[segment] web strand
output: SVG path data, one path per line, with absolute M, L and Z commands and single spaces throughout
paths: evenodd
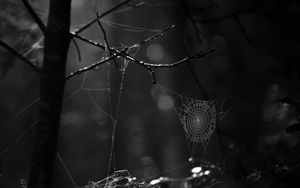
M 12 142 L 7 146 L 6 145 L 5 149 L 1 152 L 0 157 L 1 155 L 0 159 L 3 159 L 3 156 L 11 149 L 23 139 L 21 138 L 24 138 L 30 131 L 31 130 L 37 125 L 39 121 L 37 120 L 35 121 L 22 133 Z
M 120 29 L 125 31 L 134 32 L 153 32 L 158 33 L 163 30 L 163 28 L 157 29 L 149 29 L 141 27 L 131 26 L 132 25 L 123 24 L 107 20 L 103 19 L 100 20 L 107 25 L 114 28 Z
M 220 114 L 224 114 L 223 110 L 222 110 L 225 100 L 199 100 L 187 97 L 180 94 L 162 86 L 163 85 L 157 84 L 165 96 L 167 96 L 168 101 L 171 105 L 174 111 L 177 115 L 183 127 L 187 142 L 191 158 L 192 157 L 196 156 L 198 150 L 198 144 L 201 143 L 203 150 L 202 159 L 206 152 L 209 142 L 214 131 L 216 127 L 217 121 L 219 117 L 216 117 Z M 177 98 L 177 103 L 174 105 L 167 92 L 173 95 Z
M 71 182 L 73 186 L 73 188 L 77 188 L 78 186 L 75 181 L 71 173 L 67 167 L 67 166 L 61 157 L 58 151 L 56 154 L 56 156 L 61 164 L 63 168 Z
M 37 98 L 34 100 L 29 104 L 24 107 L 13 116 L 5 123 L 1 126 L 1 129 L 3 129 L 7 127 L 13 120 L 17 118 L 26 111 L 39 102 L 40 98 Z
M 110 108 L 110 112 L 109 113 L 105 112 L 102 108 L 97 105 L 96 101 L 91 92 L 95 91 L 108 92 L 110 96 L 110 84 L 108 88 L 89 88 L 85 86 L 86 81 L 88 76 L 88 72 L 86 72 L 83 77 L 82 81 L 80 83 L 80 87 L 65 97 L 64 96 L 64 100 L 66 100 L 74 96 L 80 92 L 81 91 L 87 92 L 90 99 L 93 104 L 98 110 L 103 112 L 106 115 L 113 119 L 112 115 L 111 114 L 111 99 L 109 104 Z M 36 120 L 24 131 L 15 139 L 11 142 L 1 151 L 0 156 L 0 168 L 2 168 L 1 164 L 5 158 L 5 154 L 11 150 L 14 147 L 25 137 L 30 133 L 32 129 L 38 125 L 38 120 Z M 2 125 L 1 129 L 3 129 L 7 127 L 10 123 L 24 113 L 33 106 L 37 104 L 40 100 L 40 98 L 35 99 L 12 116 L 7 122 Z M 74 179 L 71 175 L 70 171 L 67 168 L 64 162 L 59 154 L 58 153 L 58 158 L 69 177 L 74 187 L 78 187 L 75 183 Z
M 85 72 L 83 78 L 82 82 L 81 82 L 79 90 L 81 90 L 87 92 L 89 98 L 92 103 L 96 109 L 102 112 L 107 116 L 111 118 L 113 118 L 112 114 L 109 111 L 109 113 L 102 109 L 97 103 L 97 102 L 92 94 L 92 92 L 99 91 L 104 92 L 108 92 L 109 94 L 110 90 L 110 86 L 107 88 L 89 88 L 85 86 L 86 82 L 89 72 Z M 111 105 L 110 103 L 109 105 Z
M 118 118 L 120 109 L 121 99 L 123 91 L 124 86 L 124 82 L 126 67 L 128 66 L 125 66 L 121 71 L 121 80 L 120 85 L 117 102 L 116 107 L 115 119 L 113 123 L 112 133 L 111 140 L 111 148 L 109 156 L 109 163 L 108 172 L 109 174 L 112 164 L 112 160 L 115 164 L 115 135 L 118 122 Z M 116 170 L 116 167 L 114 163 L 113 168 L 113 172 L 117 171 Z
M 111 164 L 112 163 L 113 149 L 111 145 L 109 156 L 109 158 L 107 173 L 107 177 L 110 174 Z M 112 114 L 112 99 L 111 90 L 108 91 L 109 108 L 109 113 Z M 111 66 L 109 62 L 108 66 L 107 75 L 108 85 L 109 89 L 111 87 L 110 76 L 110 70 Z M 110 119 L 110 121 L 113 128 L 114 125 L 114 120 L 112 116 Z M 115 161 L 114 162 L 115 164 Z

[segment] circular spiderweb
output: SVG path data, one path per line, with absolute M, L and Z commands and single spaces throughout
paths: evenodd
M 188 101 L 182 104 L 182 105 L 177 111 L 179 118 L 183 126 L 187 139 L 188 139 L 192 142 L 197 143 L 201 142 L 204 143 L 208 141 L 211 137 L 215 128 L 216 124 L 216 110 L 214 104 L 211 103 L 207 101 L 192 100 L 188 100 Z
M 216 127 L 217 122 L 223 117 L 225 113 L 223 107 L 226 99 L 214 100 L 199 100 L 187 97 L 182 95 L 160 85 L 158 85 L 167 97 L 169 101 L 181 122 L 188 143 L 189 151 L 192 158 L 197 152 L 199 142 L 203 147 L 204 154 L 205 153 L 210 140 Z

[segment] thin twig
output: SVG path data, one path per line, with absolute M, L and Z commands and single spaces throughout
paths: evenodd
M 156 64 L 148 63 L 143 61 L 139 61 L 135 59 L 131 60 L 134 62 L 138 64 L 152 68 L 169 68 L 177 66 L 183 63 L 185 63 L 193 59 L 203 58 L 204 57 L 211 53 L 212 53 L 216 50 L 213 49 L 205 52 L 200 52 L 194 55 L 186 57 L 180 60 L 173 63 L 167 64 Z
M 91 45 L 101 48 L 103 50 L 105 50 L 106 47 L 104 47 L 106 46 L 100 43 L 98 43 L 89 39 L 85 37 L 74 33 L 75 32 L 70 32 L 70 34 L 73 38 L 77 38 L 80 39 L 80 40 L 85 42 Z
M 96 67 L 105 63 L 119 56 L 121 56 L 137 64 L 142 66 L 148 70 L 151 75 L 153 84 L 157 83 L 156 82 L 156 79 L 154 71 L 153 72 L 152 68 L 169 68 L 174 67 L 189 61 L 193 59 L 205 57 L 207 55 L 215 51 L 216 50 L 212 50 L 205 52 L 201 52 L 191 56 L 185 58 L 176 62 L 168 64 L 154 64 L 145 62 L 137 59 L 125 53 L 124 52 L 128 50 L 128 48 L 124 48 L 122 51 L 114 50 L 115 51 L 114 54 L 109 57 L 105 59 L 95 63 L 87 67 L 85 67 L 74 72 L 70 74 L 66 77 L 66 81 L 74 76 L 82 73 L 95 68 Z
M 128 2 L 127 5 L 132 8 L 138 8 L 145 5 L 146 4 L 142 1 L 139 2 L 139 3 L 132 5 Z
M 205 101 L 208 101 L 209 99 L 209 98 L 200 81 L 198 78 L 196 73 L 193 68 L 191 63 L 187 63 L 188 67 L 189 70 L 196 83 L 196 84 L 198 87 L 200 91 L 203 96 Z
M 158 33 L 146 39 L 145 40 L 130 46 L 128 49 L 130 49 L 129 50 L 140 46 L 145 44 L 146 43 L 156 39 L 162 36 L 171 29 L 175 27 L 176 26 L 172 25 L 167 27 Z M 92 45 L 100 48 L 104 50 L 106 50 L 107 47 L 104 45 L 100 43 L 95 42 L 86 38 L 85 37 L 75 33 L 76 32 L 70 32 L 71 37 L 80 39 L 81 40 Z M 115 53 L 116 53 L 120 52 L 118 50 L 114 48 L 110 48 L 111 51 Z M 129 55 L 124 52 L 122 55 L 124 58 L 129 57 Z M 130 59 L 126 58 L 129 60 L 130 60 L 134 57 L 130 57 Z
M 6 43 L 0 40 L 0 46 L 1 46 L 12 53 L 17 57 L 21 59 L 21 60 L 28 65 L 37 72 L 40 72 L 40 68 L 35 64 L 27 59 L 14 49 L 11 47 Z
M 73 186 L 73 188 L 78 188 L 78 187 L 70 171 L 67 167 L 65 163 L 59 153 L 58 151 L 56 154 L 57 159 L 58 159 L 67 175 L 71 182 Z
M 164 35 L 167 32 L 175 27 L 175 25 L 171 25 L 167 27 L 158 33 L 153 36 L 150 37 L 146 39 L 145 40 L 135 44 L 128 48 L 130 49 L 134 48 L 139 47 L 153 40 L 155 40 L 160 37 Z
M 125 7 L 116 11 L 116 13 L 123 13 L 132 9 L 141 7 L 145 5 L 146 4 L 142 1 L 137 3 L 133 5 L 132 5 L 128 3 L 127 2 L 127 7 Z
M 197 85 L 203 96 L 206 101 L 210 100 L 209 96 L 208 95 L 202 85 L 194 70 L 192 66 L 192 64 L 188 63 L 188 68 Z M 223 141 L 221 135 L 221 131 L 219 127 L 220 126 L 216 126 L 216 130 L 218 138 L 218 139 L 221 149 L 223 157 L 225 154 L 225 149 Z M 185 47 L 187 46 L 185 45 L 184 45 Z M 187 52 L 187 47 L 186 50 Z
M 81 69 L 75 72 L 70 74 L 66 79 L 72 78 L 75 74 L 79 74 L 86 71 L 98 66 L 100 64 L 102 64 L 111 60 L 116 57 L 121 56 L 126 59 L 135 63 L 142 66 L 148 70 L 151 75 L 152 79 L 152 83 L 155 84 L 156 82 L 155 74 L 153 70 L 151 69 L 156 68 L 169 68 L 177 66 L 183 63 L 187 62 L 192 59 L 201 58 L 211 53 L 216 50 L 212 50 L 205 52 L 201 52 L 191 56 L 185 58 L 176 62 L 168 64 L 155 64 L 142 61 L 135 58 L 126 53 L 129 50 L 136 47 L 139 47 L 144 44 L 153 40 L 157 39 L 157 38 L 162 36 L 168 31 L 173 28 L 174 28 L 174 25 L 172 25 L 153 36 L 148 38 L 141 42 L 135 44 L 127 48 L 122 50 L 121 51 L 114 48 L 110 48 L 110 50 L 115 54 L 106 59 L 87 67 Z M 105 48 L 107 47 L 102 44 L 94 42 L 90 40 L 75 33 L 71 33 L 72 36 L 82 40 L 95 46 L 99 47 L 104 50 L 107 49 Z
M 99 19 L 100 19 L 100 17 L 98 13 L 96 14 L 97 16 L 97 22 L 103 34 L 103 37 L 107 48 L 109 52 L 111 52 L 111 48 L 110 50 L 108 39 L 104 28 Z
M 110 9 L 103 13 L 98 17 L 90 21 L 81 27 L 75 30 L 74 33 L 77 34 L 81 33 L 83 31 L 88 28 L 93 24 L 97 22 L 97 20 L 102 18 L 118 9 L 119 8 L 125 5 L 127 5 L 127 3 L 128 3 L 132 0 L 126 0 L 122 2 Z
M 78 61 L 81 62 L 81 53 L 78 45 L 75 39 L 73 38 L 71 38 L 71 40 L 74 45 L 78 55 Z
M 135 63 L 142 66 L 148 70 L 152 78 L 152 83 L 155 84 L 156 82 L 155 74 L 153 70 L 151 69 L 156 68 L 168 68 L 177 66 L 183 63 L 187 62 L 192 59 L 201 58 L 213 52 L 215 50 L 211 50 L 207 52 L 201 52 L 191 56 L 185 58 L 176 62 L 168 64 L 158 64 L 148 63 L 137 59 L 133 57 L 126 53 L 128 51 L 131 49 L 138 47 L 158 38 L 162 36 L 171 29 L 175 27 L 175 25 L 171 25 L 164 29 L 160 32 L 146 39 L 127 48 L 122 50 L 121 51 L 114 48 L 109 48 L 111 52 L 115 53 L 114 54 L 106 59 L 99 62 L 95 63 L 90 66 L 81 69 L 72 73 L 68 76 L 65 78 L 68 79 L 72 77 L 77 74 L 79 74 L 88 70 L 90 70 L 99 65 L 109 61 L 115 58 L 116 57 L 121 56 L 126 59 Z M 95 46 L 99 47 L 105 51 L 108 47 L 100 43 L 97 43 L 79 35 L 75 32 L 71 32 L 72 37 L 75 37 L 83 41 Z
M 200 38 L 201 32 L 197 26 L 197 24 L 191 13 L 188 8 L 184 0 L 182 0 L 183 7 L 186 14 L 188 18 L 191 22 L 194 30 L 194 32 L 199 42 L 202 43 L 203 41 L 201 37 Z
M 200 36 L 201 33 L 196 24 L 198 23 L 196 22 L 184 1 L 182 1 L 185 13 L 186 13 L 188 17 L 191 21 L 192 25 L 194 29 L 195 34 L 200 44 L 201 43 L 203 42 L 201 37 Z M 202 85 L 194 70 L 192 66 L 192 64 L 188 63 L 188 68 L 190 72 L 196 83 L 196 84 L 201 92 L 205 100 L 208 101 L 209 99 L 209 97 Z M 221 132 L 219 126 L 216 126 L 216 130 L 219 143 L 221 148 L 222 154 L 224 157 L 225 153 L 225 149 L 223 141 L 221 136 Z M 184 45 L 187 53 L 187 50 L 188 52 L 186 45 Z M 213 6 L 213 3 L 212 4 Z
M 242 34 L 248 43 L 252 45 L 256 45 L 257 46 L 265 49 L 265 48 L 261 43 L 260 45 L 257 41 L 256 43 L 254 40 L 253 41 L 247 32 L 246 28 L 245 27 L 240 20 L 240 19 L 239 15 L 236 15 L 233 17 L 237 24 Z
M 111 49 L 109 44 L 107 35 L 103 26 L 100 21 L 99 15 L 97 11 L 97 22 L 103 34 L 104 42 L 105 40 L 105 45 L 106 49 L 104 50 L 108 50 L 109 54 L 112 55 L 113 55 L 113 53 Z M 117 68 L 118 70 L 119 68 L 118 64 L 117 62 L 115 58 L 114 57 L 113 61 L 115 65 Z
M 209 99 L 209 98 L 199 79 L 196 74 L 192 66 L 192 64 L 188 63 L 188 68 L 198 87 L 204 98 L 204 100 L 208 101 Z M 184 6 L 184 10 L 190 20 L 191 20 L 192 24 L 193 29 L 194 27 L 195 34 L 197 38 L 199 43 L 202 43 L 202 41 L 201 37 L 200 37 L 198 32 L 200 32 L 192 15 L 184 1 L 185 0 L 182 0 L 182 2 Z M 189 55 L 187 45 L 185 40 L 183 45 L 185 49 L 186 53 L 187 55 L 188 53 Z M 212 5 L 214 4 L 212 0 Z
M 111 52 L 119 54 L 124 58 L 130 61 L 132 61 L 140 65 L 141 65 L 148 70 L 152 78 L 152 83 L 154 84 L 156 83 L 156 79 L 155 74 L 151 67 L 152 65 L 156 66 L 156 64 L 148 64 L 135 58 L 126 53 L 134 48 L 140 47 L 140 46 L 145 44 L 162 36 L 168 31 L 176 26 L 172 25 L 164 29 L 160 32 L 142 41 L 131 46 L 125 50 L 124 49 L 122 50 L 121 51 L 113 48 L 109 48 L 109 49 Z M 84 37 L 74 33 L 75 32 L 71 32 L 72 37 L 75 37 L 81 40 L 90 44 L 98 47 L 104 50 L 106 50 L 108 46 L 103 44 L 92 41 Z
M 33 129 L 36 125 L 37 127 L 37 125 L 39 121 L 38 120 L 36 121 L 32 124 L 23 132 L 12 142 L 7 146 L 5 148 L 0 154 L 0 166 L 1 168 L 1 164 L 3 161 L 6 153 L 18 143 L 19 143 L 19 141 L 27 135 L 31 129 Z
M 27 10 L 36 23 L 39 27 L 45 36 L 46 32 L 47 29 L 45 25 L 36 13 L 28 1 L 29 0 L 21 0 Z
M 99 66 L 107 62 L 108 62 L 117 57 L 124 51 L 128 49 L 122 49 L 124 50 L 120 51 L 119 52 L 112 55 L 102 60 L 92 64 L 92 65 L 85 67 L 69 74 L 65 79 L 67 80 L 71 78 L 76 75 L 78 75 L 84 72 L 94 69 L 94 68 Z

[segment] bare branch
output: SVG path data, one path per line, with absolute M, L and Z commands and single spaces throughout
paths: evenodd
M 164 35 L 166 32 L 175 27 L 176 26 L 172 25 L 164 29 L 160 32 L 144 40 L 129 47 L 128 48 L 128 49 L 122 52 L 114 48 L 110 48 L 109 46 L 98 43 L 90 40 L 73 32 L 70 33 L 73 38 L 75 37 L 94 46 L 96 46 L 104 50 L 108 49 L 110 52 L 111 53 L 117 53 L 124 58 L 130 61 L 134 61 L 135 63 L 139 62 L 143 62 L 138 64 L 144 64 L 144 62 L 136 59 L 125 52 L 132 50 L 130 49 L 136 48 L 160 37 Z M 151 72 L 152 72 L 151 68 L 147 67 L 148 65 L 145 65 L 146 68 Z M 108 38 L 104 37 L 106 41 L 107 44 L 107 39 Z M 102 26 L 100 22 L 100 27 Z M 106 36 L 105 32 L 104 30 L 104 33 Z M 151 65 L 150 63 L 148 64 Z
M 173 63 L 167 64 L 158 64 L 148 63 L 137 59 L 131 56 L 126 53 L 130 48 L 125 48 L 121 50 L 120 51 L 113 48 L 110 49 L 115 53 L 109 57 L 105 59 L 95 63 L 87 67 L 78 70 L 72 73 L 66 77 L 66 81 L 67 80 L 74 76 L 93 69 L 98 66 L 110 61 L 119 56 L 121 56 L 126 59 L 131 61 L 147 69 L 151 75 L 153 84 L 155 84 L 156 83 L 155 74 L 152 68 L 169 68 L 174 67 L 187 62 L 193 59 L 201 58 L 215 51 L 214 49 L 206 52 L 201 52 L 191 56 L 189 56 L 183 59 Z M 102 49 L 103 48 L 105 47 L 101 45 Z M 98 45 L 100 46 L 97 42 L 97 47 Z
M 97 20 L 98 20 L 113 12 L 119 8 L 125 5 L 129 5 L 127 4 L 132 0 L 126 0 L 122 2 L 110 9 L 103 13 L 98 17 L 90 21 L 83 26 L 79 28 L 74 31 L 75 34 L 79 34 L 80 33 L 91 26 L 93 24 L 97 22 Z
M 112 60 L 117 57 L 122 53 L 128 49 L 124 49 L 120 51 L 119 52 L 112 55 L 102 60 L 92 64 L 92 65 L 85 67 L 69 74 L 65 79 L 66 80 L 68 80 L 76 75 L 78 75 L 85 72 L 93 69 L 103 64 Z
M 137 64 L 142 66 L 148 70 L 152 78 L 152 82 L 155 86 L 156 82 L 156 78 L 155 73 L 152 68 L 171 68 L 182 64 L 188 62 L 193 59 L 205 57 L 207 55 L 215 51 L 216 50 L 211 50 L 204 53 L 202 52 L 192 56 L 190 56 L 176 62 L 169 64 L 154 64 L 148 63 L 138 60 L 134 58 L 133 57 L 132 62 L 136 63 Z
M 146 39 L 145 40 L 135 44 L 129 47 L 129 50 L 133 48 L 140 47 L 138 46 L 144 45 L 144 44 L 156 39 L 164 35 L 166 32 L 175 27 L 175 25 L 171 25 L 164 29 L 160 32 Z M 80 35 L 75 33 L 76 32 L 70 32 L 71 37 L 80 39 L 81 40 L 94 46 L 96 46 L 104 50 L 106 50 L 106 46 L 100 43 L 95 42 L 84 37 Z M 118 54 L 118 50 L 113 48 L 111 48 L 109 49 L 115 53 L 117 52 Z M 128 54 L 121 53 L 124 55 L 129 56 Z M 130 60 L 129 58 L 128 60 Z
M 146 67 L 151 76 L 152 80 L 152 84 L 155 85 L 156 85 L 156 77 L 155 73 L 150 67 Z
M 193 59 L 200 58 L 201 58 L 216 50 L 211 50 L 207 52 L 201 52 L 178 61 L 170 64 L 158 64 L 148 63 L 137 59 L 126 53 L 131 49 L 138 47 L 158 38 L 164 35 L 166 32 L 175 27 L 176 26 L 172 25 L 164 29 L 160 32 L 146 39 L 127 48 L 121 49 L 123 50 L 118 50 L 114 48 L 109 48 L 110 52 L 114 54 L 107 58 L 99 62 L 95 63 L 90 66 L 81 69 L 77 71 L 70 74 L 66 79 L 73 77 L 73 76 L 94 68 L 104 63 L 114 59 L 119 56 L 120 56 L 143 67 L 147 69 L 151 75 L 153 84 L 155 84 L 156 83 L 155 74 L 153 70 L 151 69 L 156 68 L 169 68 L 174 67 Z M 75 33 L 76 32 L 71 32 L 72 36 L 77 38 L 92 45 L 96 46 L 104 50 L 108 47 L 100 43 L 97 43 Z M 101 27 L 101 22 L 100 25 Z
M 97 14 L 97 22 L 103 34 L 103 36 L 106 46 L 111 53 L 111 50 L 109 46 L 108 39 L 104 28 L 99 19 L 100 19 L 100 17 L 98 13 Z
M 186 14 L 188 18 L 191 22 L 194 30 L 194 32 L 197 38 L 200 43 L 203 41 L 200 35 L 201 35 L 201 31 L 198 28 L 196 24 L 197 24 L 191 13 L 188 8 L 184 0 L 182 0 L 183 7 Z
M 22 60 L 23 60 L 23 62 L 30 66 L 33 69 L 37 72 L 40 72 L 40 68 L 35 64 L 27 59 L 14 49 L 4 42 L 0 40 L 0 46 L 1 46 L 12 53 L 17 57 Z
M 191 63 L 188 63 L 188 68 L 198 87 L 200 91 L 204 98 L 204 100 L 209 100 L 209 98 L 199 79 Z M 186 54 L 190 54 L 188 52 L 188 49 L 186 43 L 184 43 L 184 46 Z
M 73 43 L 77 52 L 78 56 L 79 63 L 80 61 L 81 63 L 81 53 L 78 45 L 75 39 L 73 38 L 71 38 L 71 40 Z
M 106 46 L 105 48 L 105 45 L 101 44 L 86 38 L 86 37 L 76 34 L 73 32 L 70 33 L 70 34 L 73 38 L 77 38 L 80 39 L 80 40 L 85 42 L 91 45 L 101 48 L 103 50 L 105 50 Z
M 104 28 L 100 21 L 99 15 L 97 12 L 97 22 L 103 34 L 103 36 L 105 43 L 105 47 L 106 49 L 104 50 L 108 50 L 109 54 L 112 55 L 113 55 L 113 53 L 110 47 L 106 33 Z M 115 57 L 113 60 L 115 65 L 117 68 L 118 69 L 119 69 L 118 62 L 117 64 Z
M 53 168 L 55 160 L 55 155 L 57 151 L 57 143 L 60 124 L 62 104 L 63 102 L 63 96 L 65 85 L 65 73 L 67 57 L 69 45 L 71 39 L 69 34 L 70 28 L 71 0 L 50 0 L 49 12 L 47 24 L 47 34 L 45 35 L 44 56 L 40 77 L 40 89 L 39 122 L 37 127 L 30 165 L 29 180 L 27 188 L 51 188 L 52 179 L 54 172 Z
M 137 8 L 141 7 L 145 5 L 145 2 L 142 0 L 138 3 L 137 4 L 133 4 L 133 5 L 128 2 L 127 5 L 132 8 Z
M 76 75 L 92 69 L 102 64 L 111 60 L 113 60 L 117 57 L 120 56 L 143 67 L 147 69 L 151 75 L 153 84 L 157 83 L 156 82 L 155 74 L 153 70 L 153 68 L 169 68 L 177 66 L 181 64 L 189 61 L 189 60 L 203 57 L 210 53 L 211 53 L 215 50 L 211 50 L 207 52 L 201 52 L 178 61 L 170 64 L 157 64 L 149 63 L 136 59 L 136 58 L 129 55 L 128 52 L 131 49 L 139 47 L 145 44 L 162 36 L 171 29 L 175 27 L 175 25 L 173 25 L 169 26 L 158 33 L 148 38 L 129 47 L 121 50 L 118 50 L 114 48 L 110 48 L 107 44 L 108 42 L 106 34 L 102 25 L 99 20 L 99 16 L 97 16 L 96 23 L 97 21 L 104 35 L 104 38 L 106 45 L 92 41 L 84 37 L 79 35 L 75 32 L 70 32 L 71 36 L 79 39 L 90 44 L 98 47 L 104 50 L 108 49 L 111 55 L 111 56 L 99 62 L 95 63 L 90 66 L 80 69 L 79 70 L 72 73 L 68 76 L 65 78 L 68 79 Z
M 29 0 L 21 0 L 27 10 L 36 23 L 39 27 L 45 36 L 46 32 L 46 27 L 45 25 L 36 13 L 28 1 Z
M 146 39 L 145 40 L 135 44 L 130 47 L 129 49 L 135 48 L 143 45 L 153 40 L 155 40 L 160 37 L 162 36 L 171 29 L 172 29 L 176 26 L 175 25 L 171 25 L 169 26 L 153 36 Z
M 204 57 L 209 54 L 214 52 L 215 50 L 213 49 L 211 50 L 210 50 L 206 52 L 201 52 L 191 56 L 186 57 L 186 58 L 180 60 L 173 63 L 167 64 L 157 64 L 147 63 L 142 61 L 134 60 L 132 61 L 138 64 L 142 64 L 141 65 L 153 68 L 168 68 L 177 66 L 181 64 L 189 61 L 193 59 L 203 58 Z
M 234 17 L 234 18 L 236 22 L 237 23 L 240 30 L 245 38 L 249 44 L 254 44 L 259 45 L 253 41 L 248 35 L 246 29 L 240 20 L 239 16 L 237 15 L 235 16 Z

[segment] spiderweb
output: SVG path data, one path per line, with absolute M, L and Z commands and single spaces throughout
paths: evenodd
M 116 170 L 115 161 L 115 134 L 118 123 L 119 109 L 120 109 L 122 93 L 124 89 L 124 81 L 126 70 L 131 61 L 126 60 L 121 61 L 119 70 L 121 73 L 121 78 L 115 111 L 113 114 L 112 103 L 110 75 L 110 71 L 113 64 L 110 62 L 107 66 L 107 86 L 101 87 L 89 86 L 89 77 L 91 76 L 91 72 L 85 72 L 83 75 L 78 88 L 69 94 L 65 96 L 65 100 L 74 97 L 80 93 L 84 93 L 87 94 L 88 99 L 96 109 L 109 119 L 111 124 L 111 145 L 108 160 L 108 166 L 107 177 L 99 181 L 89 181 L 88 185 L 81 186 L 84 188 L 113 187 L 131 185 L 142 186 L 144 182 L 140 182 L 133 178 L 127 170 Z M 192 143 L 191 147 L 192 157 L 197 147 L 198 143 L 202 143 L 205 150 L 215 128 L 217 121 L 218 111 L 217 107 L 220 101 L 202 101 L 189 98 L 183 96 L 164 88 L 164 92 L 171 92 L 179 97 L 181 101 L 181 106 L 174 108 L 183 126 L 188 141 Z M 106 24 L 123 30 L 139 32 L 144 31 L 157 32 L 161 29 L 154 29 L 150 30 L 145 28 L 130 26 L 109 21 L 105 21 L 102 19 Z M 64 161 L 60 153 L 57 153 L 57 158 L 72 183 L 73 187 L 79 187 L 76 182 L 67 164 L 67 161 Z M 36 121 L 10 145 L 0 154 L 5 153 L 27 135 L 27 134 L 38 122 Z M 99 101 L 97 101 L 97 94 L 105 92 L 108 96 L 108 110 L 99 105 Z M 16 119 L 39 101 L 39 97 L 33 101 L 33 102 L 26 106 L 13 116 L 12 120 Z M 133 47 L 127 52 L 135 56 L 139 49 L 139 47 Z M 109 56 L 110 52 L 106 49 L 104 56 Z M 30 55 L 33 52 L 29 50 L 23 53 Z M 96 70 L 104 72 L 102 67 Z M 11 123 L 10 119 L 5 126 Z M 109 47 L 108 44 L 105 45 Z
M 179 108 L 177 108 L 177 112 L 186 134 L 187 138 L 188 138 L 193 142 L 197 142 L 201 141 L 205 148 L 206 146 L 207 148 L 207 143 L 209 140 L 216 126 L 216 111 L 215 106 L 214 104 L 209 102 L 210 101 L 202 101 L 198 100 L 186 99 L 187 101 Z
M 182 125 L 188 144 L 191 159 L 196 156 L 197 152 L 198 144 L 201 143 L 203 150 L 203 156 L 207 149 L 209 143 L 219 120 L 225 115 L 224 107 L 225 99 L 217 100 L 199 100 L 187 97 L 173 91 L 158 84 L 159 87 L 162 91 L 167 97 L 168 101 L 176 113 Z M 173 104 L 173 100 L 172 96 L 174 96 L 175 104 Z

